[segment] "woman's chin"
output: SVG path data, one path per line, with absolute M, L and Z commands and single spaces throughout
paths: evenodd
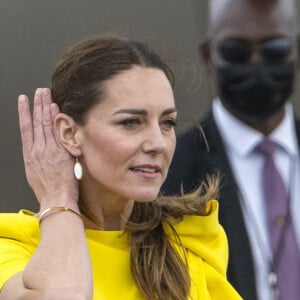
M 154 190 L 150 190 L 134 193 L 133 197 L 130 199 L 134 199 L 134 201 L 139 202 L 150 202 L 154 201 L 157 197 L 159 192 L 159 190 L 155 189 L 156 190 L 152 189 Z

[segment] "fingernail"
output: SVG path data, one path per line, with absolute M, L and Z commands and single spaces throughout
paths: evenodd
M 18 96 L 18 100 L 21 101 L 25 101 L 26 100 L 26 96 L 22 94 Z
M 41 88 L 37 88 L 35 93 L 36 95 L 40 95 L 42 91 L 42 89 Z

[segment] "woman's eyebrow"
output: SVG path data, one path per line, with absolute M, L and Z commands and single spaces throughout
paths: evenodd
M 123 109 L 119 110 L 113 113 L 115 114 L 113 115 L 123 113 L 131 114 L 146 115 L 147 115 L 147 111 L 143 109 Z
M 177 112 L 177 109 L 173 107 L 170 108 L 166 109 L 165 109 L 162 114 L 163 115 L 165 115 L 175 113 Z
M 113 115 L 125 113 L 129 114 L 146 115 L 148 114 L 147 110 L 143 109 L 137 109 L 131 108 L 133 109 L 121 109 L 113 113 L 115 114 Z M 162 113 L 162 115 L 165 115 L 177 112 L 176 108 L 173 107 L 165 109 Z

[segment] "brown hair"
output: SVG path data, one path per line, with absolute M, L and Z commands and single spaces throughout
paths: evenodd
M 108 36 L 101 38 L 91 38 L 81 41 L 66 52 L 58 63 L 52 76 L 52 95 L 54 100 L 59 106 L 61 111 L 69 115 L 79 124 L 83 124 L 87 113 L 92 107 L 103 99 L 104 95 L 103 82 L 122 72 L 131 68 L 135 65 L 157 68 L 163 71 L 173 87 L 174 83 L 174 77 L 172 72 L 168 66 L 161 60 L 159 56 L 143 43 L 122 38 Z
M 131 216 L 126 227 L 129 233 L 131 249 L 130 253 L 131 261 L 131 271 L 138 287 L 148 300 L 184 300 L 188 298 L 190 287 L 190 278 L 186 264 L 184 248 L 180 253 L 173 248 L 164 230 L 163 223 L 173 228 L 173 223 L 185 214 L 204 214 L 207 199 L 215 196 L 216 188 L 210 185 L 210 189 L 199 197 L 199 190 L 192 194 L 180 197 L 159 197 L 156 201 L 148 203 L 135 203 Z M 102 100 L 105 92 L 102 83 L 123 71 L 128 70 L 135 65 L 156 68 L 164 72 L 173 87 L 174 80 L 173 75 L 168 66 L 145 44 L 127 39 L 107 36 L 103 38 L 91 38 L 80 42 L 66 52 L 58 63 L 52 77 L 52 92 L 53 100 L 59 105 L 61 112 L 68 114 L 79 124 L 84 124 L 87 112 L 96 104 Z M 93 221 L 93 213 L 88 211 L 79 199 L 80 211 Z M 180 240 L 173 229 L 175 237 L 180 245 Z

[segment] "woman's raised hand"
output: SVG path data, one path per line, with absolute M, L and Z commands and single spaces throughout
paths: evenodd
M 24 270 L 17 273 L 8 280 L 0 292 L 0 299 L 93 299 L 93 282 L 91 262 L 82 220 L 69 211 L 65 210 L 52 213 L 40 223 L 40 233 L 41 237 L 38 245 L 30 259 L 22 256 L 21 251 L 19 261 L 29 260 Z M 49 89 L 37 89 L 34 98 L 33 114 L 31 115 L 28 96 L 19 95 L 18 102 L 19 122 L 23 149 L 26 177 L 38 200 L 43 211 L 49 207 L 64 206 L 78 211 L 78 184 L 73 173 L 74 159 L 62 145 L 56 137 L 53 125 L 57 119 L 59 112 L 58 106 L 52 102 Z
M 59 112 L 58 104 L 52 103 L 51 94 L 48 88 L 40 88 L 35 91 L 33 113 L 31 117 L 29 98 L 25 95 L 20 95 L 18 99 L 18 105 L 19 121 L 25 169 L 27 180 L 30 186 L 33 190 L 40 204 L 42 210 L 52 206 L 66 206 L 77 207 L 78 195 L 78 184 L 73 174 L 74 159 L 66 149 L 61 145 L 56 136 L 53 124 L 55 118 Z

